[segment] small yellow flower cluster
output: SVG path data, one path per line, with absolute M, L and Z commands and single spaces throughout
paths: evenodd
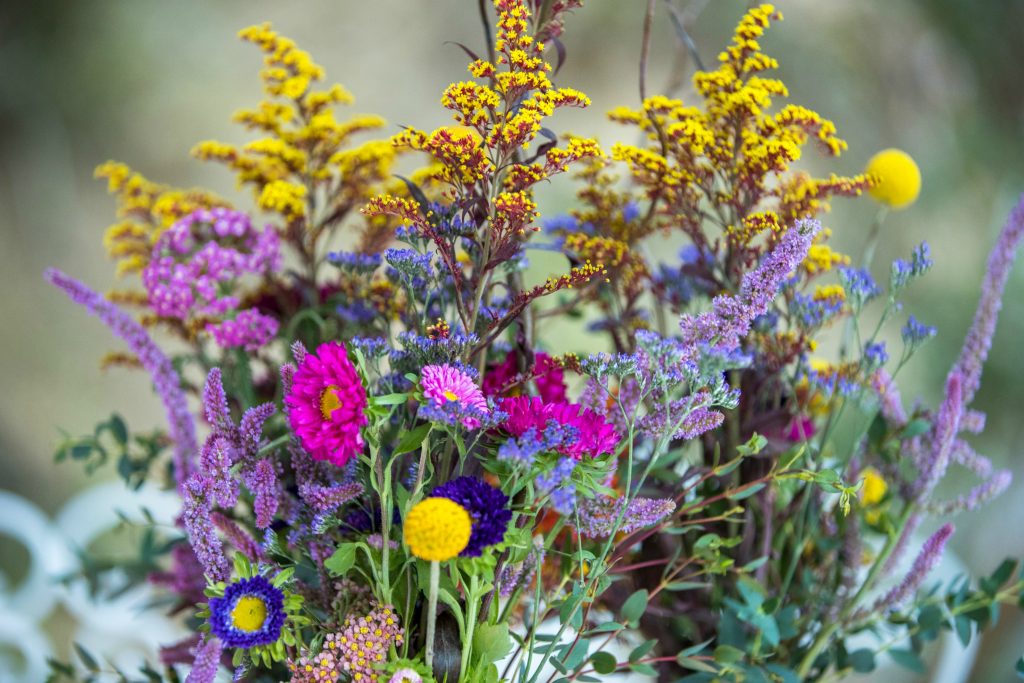
M 95 177 L 106 179 L 108 183 L 108 191 L 117 198 L 117 215 L 121 220 L 108 228 L 104 236 L 104 245 L 108 253 L 117 263 L 117 276 L 139 272 L 149 263 L 152 247 L 162 232 L 180 218 L 198 209 L 229 205 L 212 193 L 200 189 L 184 190 L 169 187 L 152 182 L 122 163 L 109 161 L 95 168 Z
M 828 272 L 837 267 L 849 265 L 851 261 L 849 256 L 835 251 L 828 245 L 824 243 L 831 235 L 831 229 L 825 228 L 815 238 L 815 243 L 810 246 L 807 257 L 802 264 L 802 268 L 807 274 L 812 276 L 821 273 Z
M 306 221 L 311 230 L 317 230 L 316 217 L 306 215 L 312 194 L 322 189 L 330 199 L 323 216 L 322 225 L 332 225 L 363 201 L 383 189 L 403 191 L 390 176 L 397 149 L 386 143 L 368 143 L 353 149 L 348 146 L 353 135 L 382 128 L 386 123 L 380 116 L 360 115 L 340 123 L 335 117 L 335 106 L 353 102 L 351 94 L 337 83 L 326 90 L 313 90 L 313 83 L 324 79 L 324 70 L 291 40 L 278 34 L 267 23 L 242 30 L 239 34 L 242 39 L 255 44 L 264 52 L 265 67 L 260 73 L 267 98 L 254 109 L 239 111 L 234 120 L 266 136 L 240 147 L 214 141 L 203 141 L 193 149 L 193 155 L 204 160 L 215 160 L 227 165 L 235 172 L 239 185 L 251 185 L 261 209 L 283 216 L 286 222 Z
M 564 243 L 565 249 L 572 252 L 588 262 L 592 261 L 603 264 L 608 267 L 613 268 L 622 263 L 628 250 L 628 245 L 618 240 L 597 236 L 590 236 L 582 232 L 572 234 L 566 237 Z
M 837 157 L 846 147 L 832 122 L 804 107 L 788 103 L 772 115 L 768 113 L 776 98 L 789 96 L 782 81 L 762 76 L 764 71 L 778 67 L 777 61 L 761 52 L 759 40 L 772 20 L 782 18 L 772 5 L 765 4 L 752 8 L 737 25 L 731 45 L 719 55 L 717 68 L 694 75 L 694 84 L 703 101 L 703 107 L 685 106 L 682 101 L 658 95 L 647 98 L 639 111 L 620 107 L 608 113 L 611 120 L 640 128 L 648 138 L 646 146 L 618 145 L 612 149 L 613 158 L 625 162 L 647 198 L 660 204 L 658 218 L 664 227 L 679 226 L 696 241 L 704 241 L 703 229 L 708 219 L 724 231 L 735 258 L 735 269 L 752 260 L 760 248 L 753 244 L 758 235 L 766 235 L 769 243 L 778 236 L 778 227 L 827 209 L 827 198 L 834 195 L 856 195 L 871 184 L 866 176 L 817 180 L 790 174 L 790 166 L 799 159 L 806 144 L 813 139 L 825 153 Z
M 846 294 L 844 289 L 841 285 L 835 284 L 830 285 L 820 285 L 816 286 L 813 297 L 815 301 L 845 302 L 846 298 Z
M 564 289 L 571 289 L 578 285 L 588 283 L 594 278 L 606 276 L 607 272 L 603 265 L 599 263 L 595 264 L 588 261 L 583 265 L 578 267 L 573 267 L 568 274 L 564 274 L 557 278 L 548 278 L 544 286 L 545 292 L 552 293 Z

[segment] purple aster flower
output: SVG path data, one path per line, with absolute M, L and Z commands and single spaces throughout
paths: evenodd
M 509 499 L 503 492 L 476 477 L 464 476 L 452 480 L 434 489 L 430 496 L 448 498 L 468 511 L 472 520 L 470 541 L 460 555 L 464 557 L 473 557 L 480 556 L 484 548 L 501 543 L 512 517 L 512 513 L 508 506 Z
M 210 630 L 226 647 L 247 648 L 272 644 L 278 640 L 285 620 L 284 594 L 264 577 L 256 576 L 227 585 L 223 597 L 214 597 L 209 600 L 210 616 Z
M 62 290 L 76 303 L 83 306 L 108 326 L 114 334 L 123 339 L 151 376 L 157 393 L 161 398 L 168 419 L 170 436 L 174 444 L 174 465 L 179 491 L 183 491 L 185 483 L 192 472 L 194 459 L 199 449 L 197 442 L 194 423 L 177 373 L 167 357 L 152 340 L 141 325 L 101 295 L 56 269 L 48 269 L 45 274 L 47 280 Z

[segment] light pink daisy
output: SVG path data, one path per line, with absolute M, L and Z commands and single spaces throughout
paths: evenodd
M 420 382 L 424 395 L 434 406 L 448 408 L 443 412 L 449 415 L 453 406 L 446 406 L 450 403 L 458 404 L 454 413 L 467 429 L 474 429 L 480 426 L 479 416 L 488 413 L 487 403 L 480 389 L 471 377 L 459 368 L 446 364 L 444 365 L 429 365 L 422 368 Z
M 341 467 L 363 450 L 364 442 L 359 430 L 369 422 L 364 412 L 367 405 L 367 394 L 354 367 L 348 358 L 345 347 L 336 341 L 319 345 L 315 353 L 307 353 L 294 374 L 291 389 L 285 400 L 292 430 L 314 459 L 327 460 Z

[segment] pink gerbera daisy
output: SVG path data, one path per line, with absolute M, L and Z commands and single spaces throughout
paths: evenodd
M 315 353 L 307 353 L 294 373 L 291 389 L 285 400 L 292 430 L 314 459 L 327 460 L 341 467 L 363 450 L 364 442 L 359 430 L 368 423 L 365 411 L 367 404 L 367 393 L 342 344 L 334 341 L 319 345 Z
M 481 424 L 477 416 L 488 413 L 487 403 L 480 389 L 471 377 L 459 368 L 446 364 L 444 365 L 429 365 L 422 368 L 420 383 L 424 396 L 436 406 L 443 406 L 448 403 L 453 402 L 458 404 L 458 413 L 468 413 L 461 421 L 467 429 L 475 429 Z

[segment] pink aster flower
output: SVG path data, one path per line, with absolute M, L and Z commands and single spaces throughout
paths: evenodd
M 293 376 L 290 390 L 285 399 L 292 430 L 312 457 L 317 460 L 327 460 L 341 467 L 363 450 L 365 444 L 359 429 L 369 423 L 365 413 L 367 394 L 354 367 L 348 358 L 345 347 L 336 341 L 319 345 L 315 353 L 305 353 Z
M 476 429 L 480 424 L 480 420 L 472 415 L 486 414 L 488 410 L 487 402 L 480 389 L 469 375 L 457 367 L 446 365 L 429 365 L 422 368 L 420 383 L 424 396 L 436 406 L 442 406 L 450 402 L 458 403 L 460 413 L 469 413 L 461 420 L 466 429 Z

